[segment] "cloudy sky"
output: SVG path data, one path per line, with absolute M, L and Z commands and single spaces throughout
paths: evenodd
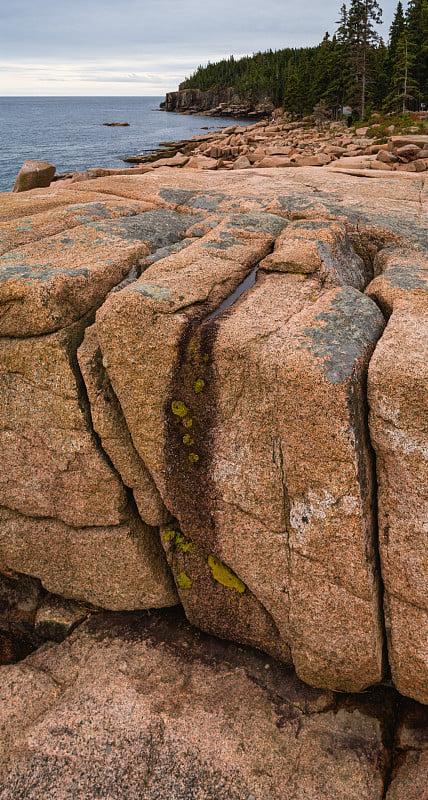
M 342 0 L 210 0 L 71 0 L 0 0 L 0 95 L 161 95 L 173 89 L 199 65 L 233 54 L 237 56 L 271 48 L 317 44 L 327 30 L 333 33 Z M 381 0 L 385 18 L 380 30 L 386 40 L 397 0 Z

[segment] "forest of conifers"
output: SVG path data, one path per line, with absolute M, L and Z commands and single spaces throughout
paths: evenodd
M 377 0 L 351 0 L 348 6 L 342 5 L 334 34 L 326 33 L 321 43 L 316 47 L 287 48 L 275 51 L 271 50 L 236 59 L 232 56 L 219 62 L 198 67 L 194 74 L 180 85 L 180 89 L 217 90 L 226 87 L 233 87 L 238 95 L 249 97 L 255 100 L 264 97 L 269 98 L 277 108 L 281 106 L 293 113 L 302 114 L 310 112 L 320 101 L 333 111 L 347 105 L 363 118 L 374 110 L 401 112 L 422 110 L 428 106 L 428 0 L 409 0 L 406 9 L 398 2 L 387 43 L 378 33 L 383 12 Z

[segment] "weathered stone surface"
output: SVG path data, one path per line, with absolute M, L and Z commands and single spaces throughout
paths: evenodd
M 130 509 L 121 525 L 105 527 L 73 528 L 55 519 L 36 519 L 2 508 L 0 512 L 0 570 L 20 568 L 24 572 L 40 579 L 44 587 L 51 593 L 111 610 L 129 610 L 141 608 L 156 608 L 173 605 L 178 601 L 157 533 L 141 522 L 138 516 Z
M 261 268 L 276 271 L 304 273 L 316 273 L 324 288 L 342 285 L 348 285 L 360 290 L 364 289 L 367 279 L 364 263 L 354 250 L 344 225 L 323 219 L 313 219 L 293 222 L 276 240 L 274 252 L 261 262 Z
M 54 331 L 80 318 L 91 309 L 100 304 L 109 290 L 123 279 L 139 258 L 149 252 L 149 244 L 132 242 L 124 243 L 121 237 L 103 233 L 84 225 L 44 240 L 23 246 L 19 251 L 12 251 L 0 257 L 0 334 L 4 336 L 32 336 Z
M 190 540 L 178 530 L 169 526 L 162 531 L 162 540 L 176 584 L 178 593 L 188 619 L 195 626 L 208 633 L 212 633 L 219 637 L 259 648 L 285 663 L 292 664 L 290 650 L 287 644 L 282 641 L 278 630 L 272 618 L 257 598 L 233 572 L 210 552 L 209 543 L 205 546 Z
M 131 488 L 141 517 L 147 524 L 155 526 L 167 522 L 168 514 L 153 480 L 144 463 L 135 449 L 122 411 L 103 365 L 95 325 L 86 329 L 84 340 L 78 350 L 78 358 L 89 399 L 92 422 L 95 430 L 100 436 L 103 448 L 111 459 L 114 466 L 127 487 Z
M 373 348 L 384 323 L 375 305 L 365 307 L 358 292 L 349 288 L 321 295 L 318 285 L 281 275 L 260 279 L 254 288 L 217 326 L 213 355 L 213 372 L 217 402 L 210 469 L 213 526 L 212 534 L 220 556 L 251 589 L 271 613 L 284 641 L 290 645 L 298 674 L 312 684 L 347 689 L 357 689 L 380 678 L 382 670 L 382 633 L 379 617 L 372 516 L 373 480 L 364 413 L 363 378 Z M 198 533 L 182 507 L 173 511 L 194 539 Z M 342 546 L 345 541 L 349 562 L 343 563 Z M 200 520 L 199 537 L 208 535 Z
M 11 251 L 0 257 L 0 334 L 8 336 L 26 336 L 43 334 L 65 326 L 101 304 L 106 294 L 123 279 L 141 258 L 157 247 L 177 241 L 188 225 L 186 216 L 164 209 L 158 209 L 137 215 L 105 222 L 91 221 L 70 230 L 22 247 L 19 251 Z M 194 217 L 189 224 L 196 223 Z
M 209 315 L 233 292 L 257 261 L 265 255 L 273 238 L 271 233 L 265 233 L 261 228 L 262 224 L 272 225 L 271 215 L 265 214 L 265 220 L 252 219 L 253 230 L 239 229 L 240 217 L 227 222 L 196 243 L 174 255 L 157 262 L 147 269 L 141 279 L 126 289 L 109 297 L 97 316 L 97 331 L 107 371 L 124 413 L 135 447 L 149 470 L 162 496 L 165 497 L 166 482 L 164 414 L 170 393 L 170 385 L 189 324 Z M 273 222 L 280 230 L 284 223 L 278 219 Z
M 0 409 L 0 447 L 2 468 L 0 472 L 0 504 L 30 516 L 57 518 L 74 527 L 120 524 L 127 501 L 126 493 L 118 476 L 111 467 L 96 443 L 82 393 L 81 377 L 78 373 L 75 354 L 89 320 L 84 320 L 59 332 L 35 339 L 0 339 Z
M 403 297 L 395 301 L 391 318 L 370 364 L 368 383 L 368 397 L 370 408 L 370 432 L 377 459 L 379 522 L 379 543 L 385 591 L 387 628 L 389 640 L 389 655 L 394 682 L 401 692 L 423 702 L 428 703 L 428 582 L 428 555 L 426 546 L 428 511 L 428 450 L 427 445 L 428 423 L 428 314 L 417 273 L 408 275 L 403 266 L 401 283 L 409 285 L 407 302 Z M 406 294 L 403 286 L 393 287 L 393 293 Z M 394 273 L 394 282 L 400 284 L 398 268 Z
M 51 236 L 80 225 L 121 216 L 134 215 L 154 208 L 153 204 L 139 202 L 120 199 L 110 200 L 101 195 L 101 199 L 91 201 L 86 194 L 82 194 L 80 203 L 73 195 L 68 205 L 62 205 L 54 209 L 42 210 L 37 209 L 33 214 L 0 223 L 0 255 L 34 241 Z
M 141 524 L 114 465 L 149 523 L 165 521 L 160 495 L 174 526 L 197 549 L 187 552 L 163 542 L 188 616 L 207 630 L 257 645 L 287 661 L 291 654 L 301 676 L 318 685 L 359 690 L 382 675 L 382 630 L 376 561 L 373 465 L 365 419 L 367 365 L 383 323 L 374 303 L 362 295 L 378 247 L 404 240 L 407 261 L 391 249 L 378 256 L 368 294 L 393 321 L 402 302 L 415 328 L 424 309 L 425 265 L 409 242 L 422 247 L 423 177 L 418 173 L 371 173 L 372 180 L 307 167 L 266 171 L 256 168 L 230 173 L 155 169 L 144 175 L 120 175 L 82 181 L 74 192 L 58 185 L 6 199 L 0 214 L 22 220 L 4 246 L 47 253 L 40 272 L 68 257 L 50 246 L 84 229 L 90 233 L 76 256 L 76 264 L 92 263 L 90 243 L 112 241 L 119 261 L 127 247 L 142 247 L 129 280 L 149 266 L 140 280 L 125 286 L 119 269 L 109 285 L 94 287 L 106 265 L 100 248 L 86 287 L 75 273 L 63 287 L 54 281 L 54 323 L 49 318 L 32 271 L 15 285 L 30 287 L 43 319 L 29 319 L 31 303 L 2 305 L 3 317 L 15 337 L 0 340 L 6 356 L 3 385 L 4 450 L 11 477 L 3 478 L 3 532 L 15 569 L 39 575 L 52 592 L 61 592 L 61 581 L 71 596 L 114 609 L 141 606 L 141 570 L 153 574 L 149 559 L 159 557 L 168 576 L 157 534 L 141 560 L 133 533 Z M 400 690 L 419 697 L 424 654 L 422 606 L 401 588 L 395 593 L 386 587 L 385 618 L 395 672 L 402 671 Z M 419 593 L 423 547 L 414 555 L 400 532 L 406 551 L 402 565 L 390 547 L 388 566 L 399 588 L 409 573 Z M 68 317 L 99 305 L 112 288 L 80 353 L 93 420 L 75 355 L 92 315 L 71 326 Z M 41 562 L 40 541 L 61 540 L 51 566 Z M 302 129 L 296 156 L 311 157 L 320 153 Z M 249 151 L 243 137 L 234 133 L 228 144 L 234 159 Z M 81 585 L 75 582 L 79 552 L 89 563 Z M 403 482 L 415 486 L 416 461 L 402 471 Z M 95 569 L 103 535 L 108 542 L 98 581 Z M 81 225 L 70 205 L 91 206 Z M 221 145 L 211 135 L 203 141 L 205 155 Z M 125 564 L 106 575 L 109 559 L 115 565 L 123 547 Z M 54 325 L 66 329 L 35 339 L 34 334 Z M 104 204 L 121 208 L 104 218 L 97 206 Z M 272 149 L 285 146 L 272 129 Z M 291 242 L 294 249 L 281 261 L 279 254 Z M 92 421 L 113 464 L 103 454 Z M 35 465 L 31 479 L 24 469 L 26 463 Z M 412 520 L 417 504 L 410 490 Z M 17 340 L 31 332 L 32 341 Z M 397 358 L 404 363 L 407 349 Z
M 44 161 L 26 160 L 20 170 L 17 177 L 13 188 L 13 192 L 21 192 L 30 190 L 39 187 L 48 187 L 55 175 L 56 167 L 49 163 Z
M 348 705 L 346 699 L 304 687 L 293 674 L 265 657 L 205 637 L 197 638 L 175 613 L 167 620 L 139 615 L 135 621 L 108 616 L 91 620 L 60 645 L 47 645 L 22 664 L 2 669 L 1 682 L 0 724 L 4 743 L 0 759 L 0 797 L 4 800 L 38 800 L 55 790 L 56 799 L 94 800 L 100 796 L 128 800 L 156 800 L 160 798 L 224 800 L 371 800 L 382 800 L 388 750 L 383 741 L 385 728 L 390 724 L 391 696 L 386 692 L 370 693 L 370 705 L 362 699 Z

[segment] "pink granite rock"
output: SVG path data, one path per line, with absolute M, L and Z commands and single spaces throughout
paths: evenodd
M 415 299 L 407 303 L 403 300 L 396 302 L 385 332 L 377 347 L 369 368 L 368 391 L 371 436 L 377 457 L 379 524 L 379 541 L 383 580 L 385 585 L 386 623 L 389 642 L 389 657 L 394 681 L 399 691 L 422 702 L 428 703 L 428 618 L 427 591 L 428 557 L 426 545 L 426 527 L 428 516 L 428 451 L 427 447 L 428 419 L 427 391 L 428 381 L 428 316 L 425 301 Z M 412 278 L 409 274 L 407 280 L 411 286 Z M 406 280 L 405 271 L 401 280 Z
M 13 192 L 21 192 L 40 187 L 48 187 L 55 175 L 56 167 L 49 163 L 44 161 L 26 160 L 20 170 L 17 177 L 14 185 Z
M 293 674 L 267 658 L 206 637 L 197 638 L 176 614 L 165 620 L 155 614 L 133 618 L 103 617 L 93 618 L 60 645 L 47 645 L 21 664 L 0 669 L 0 728 L 3 745 L 0 757 L 0 780 L 2 800 L 38 800 L 55 792 L 56 799 L 94 800 L 101 796 L 120 800 L 165 798 L 219 800 L 382 800 L 389 751 L 384 742 L 384 729 L 390 724 L 391 702 L 385 693 L 372 694 L 369 705 L 364 699 L 353 702 L 305 687 Z
M 54 594 L 111 610 L 128 610 L 169 606 L 177 604 L 177 597 L 172 579 L 156 531 L 143 524 L 132 508 L 128 508 L 120 525 L 89 527 L 72 527 L 54 519 L 41 519 L 22 515 L 4 508 L 0 508 L 0 570 L 16 569 L 40 579 L 45 589 Z

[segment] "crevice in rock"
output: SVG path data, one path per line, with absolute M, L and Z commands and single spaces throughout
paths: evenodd
M 375 451 L 371 442 L 369 426 L 369 408 L 367 392 L 367 385 L 369 364 L 377 345 L 376 341 L 365 369 L 360 371 L 349 388 L 348 397 L 348 405 L 356 442 L 357 469 L 361 495 L 362 511 L 366 528 L 366 555 L 368 563 L 372 565 L 379 594 L 378 601 L 378 616 L 383 638 L 382 653 L 382 662 L 385 674 L 390 672 L 387 647 L 386 627 L 383 604 L 384 590 L 379 543 L 378 512 L 378 489 Z M 363 494 L 365 486 L 369 496 L 365 499 Z M 382 331 L 377 342 L 383 336 Z
M 255 285 L 259 267 L 257 265 L 225 300 L 212 312 L 208 316 L 202 320 L 201 324 L 206 324 L 215 319 L 227 309 L 234 305 L 241 296 Z
M 382 800 L 386 800 L 389 788 L 392 781 L 395 765 L 400 751 L 397 747 L 397 730 L 398 726 L 401 701 L 400 696 L 394 691 L 394 699 L 392 709 L 392 717 L 389 730 L 383 730 L 383 735 L 385 744 L 385 748 L 389 758 L 385 764 Z

